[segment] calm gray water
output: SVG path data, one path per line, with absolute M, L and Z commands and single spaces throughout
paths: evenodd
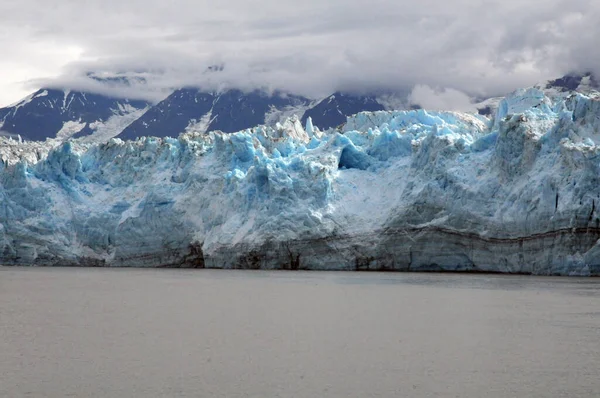
M 33 269 L 0 267 L 0 397 L 429 397 L 600 397 L 600 280 L 485 275 L 268 272 L 98 269 Z

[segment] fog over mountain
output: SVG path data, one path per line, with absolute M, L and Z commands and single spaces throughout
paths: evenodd
M 68 88 L 158 102 L 177 87 L 196 86 L 212 89 L 225 86 L 248 90 L 259 87 L 287 91 L 314 98 L 338 91 L 370 92 L 380 90 L 411 90 L 423 107 L 469 109 L 468 96 L 492 96 L 574 71 L 592 71 L 598 74 L 600 67 L 600 49 L 595 43 L 600 34 L 600 3 L 592 0 L 473 1 L 463 0 L 384 1 L 380 0 L 282 2 L 271 0 L 254 1 L 236 0 L 219 2 L 180 0 L 167 3 L 158 0 L 58 2 L 51 7 L 41 0 L 8 0 L 0 3 L 0 46 L 3 55 L 0 60 L 0 106 L 5 106 L 42 87 Z M 134 85 L 115 84 L 109 88 L 88 77 L 90 70 L 100 76 L 128 75 L 139 78 Z M 221 73 L 206 73 L 208 65 L 227 65 Z

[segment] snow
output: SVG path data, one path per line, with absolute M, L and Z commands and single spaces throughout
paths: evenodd
M 108 141 L 119 134 L 128 126 L 143 115 L 150 107 L 149 106 L 141 109 L 136 108 L 128 104 L 119 104 L 119 109 L 113 112 L 115 113 L 104 121 L 98 121 L 91 123 L 89 127 L 93 130 L 92 134 L 77 139 L 77 141 L 85 144 L 92 143 L 103 143 Z
M 43 91 L 33 96 L 32 99 L 37 98 L 43 97 L 48 95 L 48 91 L 47 90 L 43 90 Z
M 294 106 L 287 106 L 281 109 L 276 108 L 272 107 L 270 111 L 265 114 L 265 124 L 269 126 L 274 126 L 278 123 L 283 123 L 287 119 L 296 116 L 301 119 L 306 111 L 308 109 L 315 105 L 318 102 L 314 101 L 309 104 L 301 104 Z
M 44 90 L 38 93 L 34 93 L 28 96 L 16 103 L 10 105 L 6 108 L 14 108 L 12 112 L 13 116 L 17 113 L 20 108 L 28 104 L 36 98 L 38 98 L 43 97 L 48 95 L 48 90 Z
M 63 124 L 63 127 L 59 131 L 56 136 L 60 140 L 65 140 L 71 137 L 81 131 L 85 127 L 87 123 L 78 121 L 68 121 Z
M 185 130 L 185 132 L 192 132 L 204 133 L 207 131 L 209 126 L 212 121 L 212 107 L 209 112 L 202 116 L 198 122 L 194 119 L 191 120 Z
M 69 90 L 63 90 L 63 95 L 64 93 L 63 99 L 62 110 L 65 111 L 69 106 L 72 100 L 72 97 L 71 99 L 67 105 L 67 100 L 71 91 Z
M 11 138 L 0 138 L 0 264 L 148 266 L 201 266 L 218 268 L 359 269 L 481 271 L 574 275 L 600 275 L 600 118 L 600 100 L 596 94 L 571 93 L 553 98 L 536 87 L 517 91 L 501 101 L 493 119 L 461 112 L 436 112 L 424 110 L 365 112 L 349 117 L 343 129 L 320 132 L 307 120 L 306 130 L 295 116 L 270 126 L 260 126 L 232 134 L 188 132 L 176 138 L 142 138 L 135 141 L 110 140 L 106 143 L 74 142 L 19 143 Z

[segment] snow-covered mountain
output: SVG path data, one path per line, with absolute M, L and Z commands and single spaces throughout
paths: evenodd
M 519 90 L 500 101 L 493 119 L 466 113 L 417 110 L 364 112 L 348 118 L 343 128 L 322 132 L 308 119 L 304 128 L 296 117 L 274 128 L 262 126 L 234 133 L 187 133 L 175 138 L 144 138 L 134 141 L 112 140 L 105 144 L 66 143 L 52 148 L 40 143 L 24 143 L 0 137 L 0 264 L 51 265 L 150 266 L 233 268 L 452 271 L 479 271 L 571 275 L 600 275 L 600 93 L 567 91 L 553 97 L 536 87 Z
M 0 109 L 0 130 L 8 134 L 19 135 L 25 139 L 41 141 L 50 138 L 57 138 L 62 139 L 98 135 L 100 140 L 106 140 L 116 135 L 130 123 L 142 115 L 150 105 L 144 101 L 123 99 L 108 97 L 103 95 L 76 91 L 52 89 L 41 89 L 13 105 Z
M 207 132 L 212 131 L 235 132 L 261 124 L 273 126 L 291 116 L 298 116 L 304 123 L 309 116 L 315 125 L 322 129 L 335 127 L 345 122 L 347 117 L 362 111 L 374 111 L 387 109 L 392 104 L 406 103 L 406 98 L 398 99 L 389 94 L 385 96 L 366 96 L 337 92 L 321 100 L 310 100 L 301 96 L 277 93 L 269 94 L 258 90 L 247 93 L 237 90 L 230 90 L 220 93 L 206 92 L 199 89 L 188 88 L 178 90 L 155 106 L 121 133 L 120 138 L 129 139 L 144 136 L 175 136 L 186 131 Z
M 206 92 L 196 88 L 183 88 L 176 91 L 153 107 L 141 117 L 131 124 L 120 133 L 119 138 L 132 139 L 143 136 L 155 136 L 159 137 L 176 136 L 185 131 L 191 131 L 204 132 L 217 130 L 229 133 L 241 130 L 265 123 L 273 124 L 284 119 L 277 116 L 292 112 L 302 114 L 308 105 L 310 100 L 299 96 L 287 95 L 280 93 L 268 94 L 262 91 L 245 92 L 233 89 L 222 92 Z

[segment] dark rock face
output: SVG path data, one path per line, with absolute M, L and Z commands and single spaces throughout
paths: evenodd
M 140 118 L 123 130 L 119 137 L 123 139 L 133 139 L 143 136 L 150 136 L 163 137 L 170 136 L 175 137 L 182 133 L 191 124 L 197 123 L 204 119 L 206 131 L 221 131 L 230 133 L 242 130 L 265 123 L 265 115 L 273 109 L 282 109 L 289 106 L 296 106 L 309 103 L 306 98 L 295 96 L 285 96 L 278 93 L 270 95 L 260 91 L 245 93 L 239 90 L 230 90 L 223 93 L 204 92 L 195 88 L 185 88 L 176 91 L 147 112 Z
M 559 88 L 563 91 L 569 91 L 576 90 L 580 84 L 583 76 L 571 75 L 566 75 L 560 78 L 551 81 L 547 84 L 546 88 Z
M 493 116 L 495 109 L 490 106 L 484 106 L 486 107 L 476 109 L 478 110 L 478 114 L 485 116 Z
M 213 110 L 213 115 L 207 131 L 212 131 L 217 130 L 230 133 L 256 126 L 265 123 L 265 115 L 272 109 L 282 109 L 288 106 L 296 106 L 309 103 L 305 98 L 296 96 L 281 96 L 278 94 L 270 95 L 257 91 L 246 94 L 238 90 L 231 90 L 217 97 Z
M 374 97 L 368 96 L 356 96 L 337 92 L 332 95 L 324 99 L 312 108 L 307 110 L 302 118 L 303 125 L 309 116 L 312 118 L 313 124 L 321 129 L 326 129 L 338 126 L 346 122 L 346 117 L 364 111 L 377 111 L 384 110 L 384 106 L 379 103 Z
M 66 122 L 73 121 L 86 124 L 77 134 L 77 136 L 85 136 L 94 132 L 89 123 L 105 121 L 114 115 L 119 113 L 122 107 L 128 105 L 136 109 L 142 109 L 149 105 L 144 101 L 113 98 L 97 94 L 74 91 L 67 91 L 52 89 L 41 89 L 22 101 L 11 107 L 0 109 L 0 122 L 3 122 L 2 130 L 8 133 L 21 135 L 24 139 L 41 141 L 47 138 L 54 138 Z

